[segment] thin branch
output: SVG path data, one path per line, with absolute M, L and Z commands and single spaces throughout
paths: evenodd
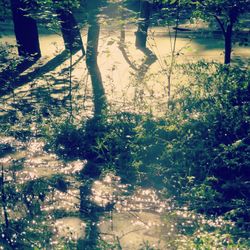
M 226 31 L 223 23 L 217 15 L 213 15 L 220 26 L 224 36 L 226 36 Z
M 178 0 L 178 4 L 176 16 L 175 32 L 174 36 L 173 45 L 172 44 L 172 40 L 170 35 L 171 51 L 171 61 L 168 76 L 168 107 L 170 103 L 171 91 L 171 78 L 173 70 L 173 68 L 175 61 L 175 54 L 177 38 L 179 22 L 180 14 L 180 9 L 179 2 Z
M 213 16 L 216 20 L 220 26 L 222 30 L 224 36 L 226 35 L 226 31 L 223 23 L 217 15 L 211 12 L 207 11 L 207 14 Z M 203 1 L 199 1 L 200 5 L 204 7 L 204 8 L 208 8 L 208 4 L 207 6 Z

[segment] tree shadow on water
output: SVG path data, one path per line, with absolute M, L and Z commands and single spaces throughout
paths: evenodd
M 149 49 L 147 48 L 140 48 L 140 49 L 146 57 L 145 61 L 142 63 L 139 69 L 139 76 L 142 80 L 143 79 L 145 78 L 145 74 L 146 74 L 149 68 L 157 59 L 156 55 Z
M 100 30 L 100 25 L 98 20 L 99 6 L 99 2 L 89 2 L 86 7 L 89 11 L 88 22 L 89 26 L 87 40 L 86 63 L 92 84 L 94 111 L 94 117 L 87 121 L 85 134 L 86 146 L 89 153 L 86 153 L 85 158 L 89 161 L 81 172 L 82 184 L 80 188 L 80 211 L 81 215 L 87 223 L 86 234 L 85 239 L 78 240 L 77 249 L 93 250 L 98 249 L 98 244 L 100 237 L 100 232 L 98 226 L 100 219 L 104 214 L 104 213 L 113 209 L 111 204 L 104 207 L 100 206 L 91 200 L 92 191 L 92 187 L 95 181 L 99 179 L 102 171 L 102 167 L 98 159 L 97 155 L 94 155 L 91 148 L 105 128 L 103 122 L 107 106 L 107 102 L 101 74 L 97 61 L 98 53 L 98 46 Z
M 85 239 L 80 239 L 77 244 L 77 249 L 93 249 L 93 250 L 97 249 L 99 237 L 100 237 L 100 231 L 98 225 L 99 222 L 101 217 L 103 216 L 105 212 L 110 211 L 112 210 L 112 206 L 102 207 L 94 203 L 91 199 L 92 190 L 92 186 L 95 180 L 95 178 L 91 178 L 83 173 L 83 178 L 87 180 L 81 185 L 80 190 L 80 212 L 81 216 L 87 224 L 86 230 Z
M 87 122 L 85 134 L 86 138 L 87 146 L 89 153 L 84 156 L 89 160 L 87 164 L 81 172 L 82 184 L 80 188 L 80 213 L 84 220 L 87 221 L 86 236 L 85 238 L 78 241 L 77 249 L 89 249 L 93 250 L 97 249 L 101 239 L 101 233 L 98 225 L 101 219 L 107 212 L 111 212 L 114 207 L 114 203 L 110 202 L 105 206 L 100 206 L 91 200 L 93 183 L 100 178 L 103 166 L 104 163 L 98 158 L 98 153 L 93 152 L 91 148 L 97 141 L 99 137 L 101 140 L 107 128 L 105 126 L 105 117 L 106 99 L 101 76 L 97 62 L 99 30 L 100 28 L 96 16 L 92 16 L 89 22 L 88 39 L 86 59 L 89 72 L 92 81 L 94 108 L 94 117 Z M 146 58 L 140 66 L 138 66 L 130 60 L 125 48 L 125 34 L 122 30 L 121 36 L 120 49 L 125 59 L 134 70 L 138 72 L 138 76 L 143 79 L 149 68 L 156 60 L 156 56 L 148 49 L 141 49 Z
M 13 81 L 13 79 L 15 79 L 26 70 L 36 63 L 38 59 L 32 59 L 34 60 L 27 58 L 29 59 L 20 59 L 15 66 L 11 65 L 7 66 L 1 73 L 0 71 L 0 78 L 1 84 L 0 95 L 5 94 L 3 91 L 7 91 L 7 90 L 10 86 Z M 14 65 L 14 62 L 13 63 Z
M 70 54 L 69 50 L 64 50 L 59 54 L 45 64 L 40 67 L 35 67 L 33 71 L 26 73 L 28 74 L 20 75 L 20 74 L 26 70 L 35 63 L 23 65 L 18 67 L 17 70 L 13 71 L 3 72 L 4 75 L 1 74 L 1 79 L 5 80 L 1 87 L 0 92 L 0 97 L 12 93 L 15 89 L 28 83 L 38 78 L 51 71 L 55 70 L 58 66 L 62 64 L 71 56 L 72 56 L 80 50 L 74 52 Z M 79 61 L 81 58 L 77 60 Z

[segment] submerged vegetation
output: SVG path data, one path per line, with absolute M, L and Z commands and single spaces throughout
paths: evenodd
M 8 21 L 11 9 L 12 15 L 32 25 L 36 32 L 35 44 L 22 38 L 22 21 L 14 28 L 19 50 L 17 55 L 14 45 L 2 44 L 0 51 L 0 168 L 0 197 L 1 201 L 0 232 L 0 249 L 157 249 L 249 249 L 250 209 L 250 79 L 246 64 L 240 60 L 231 62 L 231 33 L 234 26 L 239 23 L 239 17 L 245 13 L 246 1 L 230 1 L 225 9 L 226 1 L 158 1 L 117 1 L 33 1 L 11 0 L 11 7 L 3 1 L 5 12 L 0 13 Z M 175 47 L 179 32 L 189 32 L 191 17 L 200 17 L 211 23 L 212 17 L 220 24 L 227 42 L 225 64 L 200 60 L 177 63 L 183 52 Z M 98 43 L 102 36 L 100 28 L 105 19 L 120 29 L 120 41 L 112 37 L 107 43 L 109 50 L 103 52 L 107 58 L 118 50 L 131 72 L 126 72 L 130 86 L 118 91 L 128 92 L 132 90 L 131 101 L 118 100 L 114 105 L 110 96 L 116 95 L 113 74 L 119 67 L 119 62 L 115 62 L 108 74 L 108 85 L 102 70 L 108 62 L 98 63 Z M 62 52 L 46 63 L 39 59 L 44 51 L 40 49 L 36 21 L 61 31 L 64 45 Z M 159 52 L 153 34 L 149 37 L 150 20 L 154 25 L 163 23 L 167 26 L 170 39 L 170 55 L 164 56 Z M 134 50 L 130 54 L 131 46 L 126 40 L 126 25 L 137 25 Z M 133 53 L 142 53 L 143 59 L 133 58 Z M 152 70 L 151 65 L 160 65 L 160 70 Z M 87 39 L 80 38 L 83 31 L 87 31 Z M 85 9 L 83 20 L 79 18 L 79 13 Z M 78 78 L 79 70 L 85 76 Z M 151 38 L 154 42 L 154 46 L 148 42 Z M 156 87 L 162 81 L 163 88 Z M 245 35 L 240 41 L 247 42 Z M 179 26 L 188 23 L 188 28 Z M 86 66 L 77 66 L 84 62 Z

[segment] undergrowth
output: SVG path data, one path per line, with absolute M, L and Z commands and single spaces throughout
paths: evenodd
M 249 180 L 250 152 L 249 123 L 250 119 L 249 100 L 250 93 L 249 76 L 247 70 L 224 66 L 214 63 L 199 62 L 199 63 L 184 66 L 180 69 L 192 79 L 177 91 L 176 98 L 172 101 L 165 117 L 155 118 L 151 115 L 139 115 L 124 113 L 91 119 L 78 126 L 65 122 L 56 127 L 49 141 L 57 153 L 69 157 L 82 157 L 102 166 L 102 171 L 112 171 L 120 175 L 124 181 L 131 182 L 164 190 L 166 196 L 176 197 L 176 201 L 180 205 L 188 204 L 190 209 L 207 214 L 221 215 L 236 222 L 237 233 L 241 236 L 237 238 L 246 237 L 249 223 Z M 192 244 L 201 249 L 215 237 L 215 232 L 207 235 L 201 235 L 199 239 L 195 238 Z

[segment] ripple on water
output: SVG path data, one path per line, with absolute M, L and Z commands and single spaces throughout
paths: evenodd
M 112 220 L 103 219 L 100 223 L 100 231 L 105 235 L 114 235 L 111 237 L 104 237 L 104 241 L 105 240 L 111 241 L 115 239 L 119 239 L 122 249 L 129 249 L 127 250 L 136 249 L 145 249 L 141 247 L 147 241 L 149 245 L 163 250 L 167 249 L 165 243 L 167 239 L 166 238 L 163 233 L 168 231 L 167 225 L 162 223 L 162 219 L 160 214 L 154 214 L 150 212 L 142 212 L 138 213 L 126 212 L 119 213 L 115 211 L 112 215 Z
M 170 236 L 171 230 L 170 226 L 163 223 L 163 212 L 166 211 L 170 201 L 164 201 L 159 198 L 159 194 L 153 189 L 144 189 L 139 187 L 130 195 L 127 194 L 127 186 L 120 183 L 119 177 L 112 175 L 108 175 L 100 180 L 94 182 L 92 189 L 92 199 L 99 205 L 106 205 L 110 202 L 115 203 L 114 210 L 108 213 L 100 220 L 99 225 L 100 231 L 103 239 L 112 242 L 116 241 L 118 238 L 123 250 L 124 249 L 144 249 L 143 246 L 144 242 L 148 242 L 150 246 L 154 246 L 158 249 L 166 249 L 165 243 L 166 243 Z

